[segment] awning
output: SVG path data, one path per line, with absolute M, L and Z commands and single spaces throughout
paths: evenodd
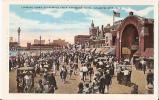
M 29 70 L 34 70 L 34 67 L 21 67 L 17 69 L 20 70 L 24 70 L 22 71 Z
M 108 55 L 115 55 L 115 48 L 111 48 L 108 50 L 107 51 L 105 54 Z
M 146 48 L 146 49 L 142 56 L 148 58 L 153 58 L 154 56 L 154 48 Z
M 107 57 L 99 57 L 97 58 L 100 62 L 101 60 L 105 62 L 107 59 Z
M 35 56 L 39 55 L 37 54 L 39 53 L 35 53 L 35 52 L 30 55 Z
M 96 53 L 100 53 L 102 49 L 103 48 L 97 48 L 95 52 Z
M 95 52 L 96 50 L 96 48 L 94 48 L 90 50 L 92 51 L 90 52 Z
M 106 47 L 108 48 L 102 48 L 101 53 L 105 54 L 110 48 Z
M 131 54 L 131 52 L 129 48 L 125 47 L 123 47 L 122 50 L 122 54 L 129 54 L 127 55 Z

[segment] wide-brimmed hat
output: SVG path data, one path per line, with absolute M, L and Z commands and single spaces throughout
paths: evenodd
M 111 71 L 107 70 L 105 71 L 108 73 Z
M 26 74 L 28 72 L 24 71 L 23 70 L 23 74 Z

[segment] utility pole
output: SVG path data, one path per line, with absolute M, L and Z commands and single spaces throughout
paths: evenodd
M 49 42 L 49 46 L 50 44 L 50 39 L 48 40 Z

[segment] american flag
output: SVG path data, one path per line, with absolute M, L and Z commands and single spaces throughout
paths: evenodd
M 113 15 L 116 17 L 120 17 L 120 13 L 116 11 L 113 11 Z

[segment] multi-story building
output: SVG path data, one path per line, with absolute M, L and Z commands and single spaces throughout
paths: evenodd
M 141 17 L 133 14 L 133 12 L 130 12 L 128 16 L 124 19 L 122 20 L 120 24 L 116 30 L 116 55 L 118 58 L 125 57 L 123 58 L 127 57 L 130 58 L 135 55 L 142 57 L 147 57 L 145 58 L 152 57 L 153 57 L 154 51 L 154 21 L 153 19 Z
M 67 41 L 60 39 L 56 39 L 58 40 L 53 40 L 53 43 L 49 43 L 55 45 L 58 47 L 63 47 L 67 46 L 68 42 L 65 42 Z
M 133 12 L 130 12 L 128 16 L 122 20 L 116 21 L 112 27 L 109 23 L 107 26 L 104 27 L 103 24 L 100 30 L 99 27 L 95 27 L 95 26 L 92 20 L 91 27 L 89 28 L 90 40 L 90 47 L 97 48 L 99 48 L 107 46 L 111 46 L 115 47 L 116 53 L 116 57 L 119 58 L 130 58 L 133 56 L 152 57 L 153 57 L 154 51 L 154 46 L 153 48 L 154 40 L 154 20 L 152 19 L 141 17 L 133 14 Z
M 110 33 L 110 24 L 108 24 L 105 28 L 103 24 L 100 29 L 99 26 L 95 27 L 93 22 L 92 20 L 91 27 L 89 28 L 90 40 L 91 38 L 90 46 L 94 48 L 99 48 L 107 46 L 106 41 L 105 39 L 109 37 L 106 37 L 106 34 L 109 33 Z M 108 44 L 111 45 L 111 43 Z
M 11 51 L 15 51 L 18 50 L 18 42 L 9 42 L 9 48 Z
M 106 33 L 105 36 L 105 46 L 109 47 L 112 46 L 112 33 Z
M 40 42 L 37 44 L 37 41 L 36 44 L 35 44 L 27 43 L 27 49 L 30 50 L 41 50 L 39 49 L 43 50 L 47 50 L 58 49 L 63 48 L 67 46 L 68 42 L 67 42 L 64 40 L 59 39 L 57 40 L 53 40 L 53 42 L 48 44 L 47 44 L 42 43 L 44 44 L 39 44 Z M 45 41 L 44 39 L 43 41 Z M 35 41 L 33 42 L 35 43 Z
M 85 47 L 89 47 L 90 39 L 90 35 L 78 35 L 74 37 L 74 42 L 75 44 L 80 45 Z
M 37 44 L 35 45 L 40 44 L 40 40 L 38 39 L 34 39 L 34 44 Z M 41 40 L 41 44 L 45 44 L 45 40 Z

